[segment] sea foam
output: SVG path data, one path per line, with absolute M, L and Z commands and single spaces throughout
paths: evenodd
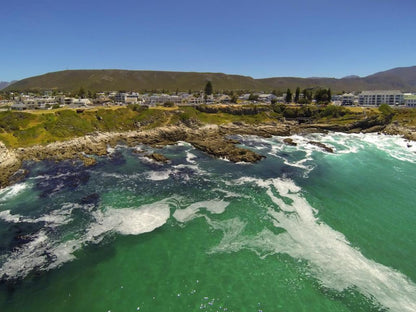
M 0 201 L 4 201 L 9 200 L 24 191 L 28 186 L 29 185 L 25 182 L 23 183 L 18 183 L 0 190 Z
M 46 227 L 32 236 L 30 241 L 14 249 L 7 257 L 0 268 L 0 277 L 7 279 L 23 278 L 35 269 L 40 270 L 49 270 L 58 267 L 64 263 L 75 259 L 74 252 L 86 244 L 93 243 L 99 243 L 108 233 L 118 233 L 122 235 L 137 235 L 150 232 L 166 223 L 170 216 L 170 199 L 165 199 L 154 203 L 141 206 L 137 208 L 127 208 L 115 209 L 111 207 L 107 207 L 102 210 L 91 210 L 90 205 L 81 206 L 84 208 L 90 212 L 94 220 L 83 233 L 78 233 L 77 238 L 63 242 L 56 239 L 48 229 L 49 228 L 68 223 L 71 219 L 69 217 L 73 209 L 81 208 L 80 205 L 74 204 L 73 205 L 65 204 L 61 210 L 57 210 L 47 215 L 42 216 L 38 218 L 29 218 L 18 215 L 11 214 L 10 211 L 4 211 L 0 213 L 0 217 L 8 222 L 18 223 L 19 222 L 28 222 L 32 223 L 44 221 L 48 223 Z
M 284 229 L 285 233 L 277 234 L 266 228 L 255 236 L 243 235 L 245 223 L 237 218 L 224 221 L 214 221 L 207 219 L 210 225 L 215 229 L 222 231 L 224 235 L 219 245 L 213 248 L 210 252 L 234 252 L 244 248 L 252 250 L 262 257 L 272 254 L 285 253 L 296 259 L 302 259 L 307 261 L 314 276 L 320 281 L 323 286 L 340 291 L 350 288 L 355 288 L 371 300 L 374 298 L 377 302 L 393 311 L 416 311 L 416 285 L 400 272 L 364 257 L 359 250 L 351 246 L 343 234 L 334 230 L 317 218 L 315 209 L 308 203 L 301 193 L 301 189 L 290 180 L 276 179 L 265 180 L 246 177 L 235 181 L 236 184 L 253 183 L 260 187 L 264 188 L 274 205 L 268 208 L 268 213 L 274 227 Z
M 198 216 L 198 212 L 203 208 L 210 212 L 214 214 L 220 214 L 224 212 L 226 208 L 229 204 L 229 202 L 221 200 L 210 200 L 204 201 L 194 203 L 183 209 L 179 209 L 175 210 L 173 216 L 177 221 L 182 222 L 186 222 L 191 220 Z

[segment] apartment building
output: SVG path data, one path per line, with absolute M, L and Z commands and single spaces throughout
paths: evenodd
M 373 91 L 363 91 L 359 96 L 359 106 L 378 106 L 385 103 L 392 106 L 397 105 L 404 105 L 404 96 L 402 92 L 398 90 L 377 90 Z

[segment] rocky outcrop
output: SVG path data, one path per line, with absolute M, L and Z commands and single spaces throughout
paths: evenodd
M 287 136 L 291 134 L 297 126 L 297 123 L 293 122 L 277 123 L 262 124 L 258 125 L 249 124 L 241 122 L 238 122 L 219 126 L 219 130 L 221 134 L 227 135 L 231 135 L 235 134 L 242 135 L 257 135 L 262 137 L 281 136 Z
M 169 159 L 163 155 L 158 153 L 154 153 L 150 154 L 144 156 L 146 157 L 153 160 L 157 162 L 166 163 L 170 162 L 169 161 Z
M 393 123 L 384 128 L 382 132 L 385 134 L 392 135 L 399 135 L 410 141 L 416 141 L 416 127 L 405 127 L 401 126 L 398 124 Z
M 13 150 L 9 150 L 1 141 L 0 144 L 0 187 L 3 187 L 12 183 L 16 182 L 21 176 L 17 174 L 22 162 Z
M 108 154 L 108 147 L 113 147 L 119 144 L 124 144 L 128 146 L 134 146 L 138 144 L 144 144 L 157 147 L 173 144 L 179 141 L 186 141 L 205 152 L 216 157 L 226 158 L 234 162 L 255 162 L 264 157 L 252 151 L 235 146 L 239 142 L 224 138 L 224 131 L 215 125 L 208 125 L 197 129 L 188 128 L 184 126 L 178 126 L 162 127 L 150 130 L 144 131 L 114 132 L 110 133 L 96 133 L 82 137 L 66 141 L 53 143 L 43 146 L 35 146 L 24 148 L 20 148 L 13 150 L 7 148 L 4 144 L 0 142 L 0 186 L 4 187 L 14 182 L 14 177 L 22 176 L 16 174 L 25 160 L 38 161 L 46 159 L 58 161 L 69 159 L 80 160 L 86 165 L 93 165 L 97 162 L 94 156 L 100 156 Z M 166 162 L 169 160 L 162 155 L 154 153 L 149 156 L 156 161 Z
M 233 162 L 248 162 L 253 163 L 260 160 L 265 157 L 250 150 L 242 148 L 236 146 L 234 140 L 228 140 L 218 136 L 216 137 L 208 137 L 196 139 L 197 138 L 187 141 L 191 144 L 196 148 L 201 150 L 213 156 L 221 158 L 227 159 Z
M 294 139 L 290 138 L 286 138 L 282 141 L 287 145 L 293 146 L 297 146 L 297 143 L 292 140 Z
M 326 145 L 323 143 L 316 141 L 309 141 L 308 143 L 319 147 L 326 151 L 326 152 L 330 153 L 334 153 L 334 150 L 330 147 Z

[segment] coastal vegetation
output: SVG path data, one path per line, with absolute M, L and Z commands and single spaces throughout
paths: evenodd
M 295 105 L 276 104 L 271 105 L 203 105 L 192 107 L 174 107 L 167 105 L 154 108 L 149 108 L 138 105 L 131 105 L 124 107 L 119 107 L 88 109 L 60 109 L 44 111 L 23 112 L 9 111 L 0 112 L 0 140 L 10 147 L 15 148 L 61 141 L 97 132 L 125 131 L 143 129 L 151 129 L 156 127 L 182 124 L 188 127 L 199 127 L 205 124 L 214 124 L 219 125 L 231 123 L 243 123 L 251 125 L 273 123 L 279 123 L 285 120 L 293 120 L 299 123 L 316 123 L 332 125 L 342 125 L 371 120 L 376 124 L 385 124 L 393 120 L 407 123 L 412 125 L 416 119 L 415 113 L 411 110 L 402 109 L 398 110 L 382 106 L 378 109 L 368 109 L 348 108 L 339 106 Z

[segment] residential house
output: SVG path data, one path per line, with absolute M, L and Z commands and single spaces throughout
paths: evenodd
M 131 104 L 138 103 L 139 101 L 139 94 L 134 92 L 130 93 L 118 92 L 114 97 L 114 99 L 116 103 Z
M 40 97 L 24 96 L 26 97 L 21 97 L 21 102 L 25 104 L 28 110 L 29 109 L 46 109 L 53 106 L 57 104 L 57 100 L 53 97 L 45 96 Z
M 274 94 L 258 94 L 258 101 L 265 102 L 270 102 L 274 99 L 278 99 L 277 98 Z
M 26 110 L 27 108 L 27 107 L 24 103 L 20 102 L 16 103 L 14 103 L 11 105 L 11 109 L 14 110 Z

